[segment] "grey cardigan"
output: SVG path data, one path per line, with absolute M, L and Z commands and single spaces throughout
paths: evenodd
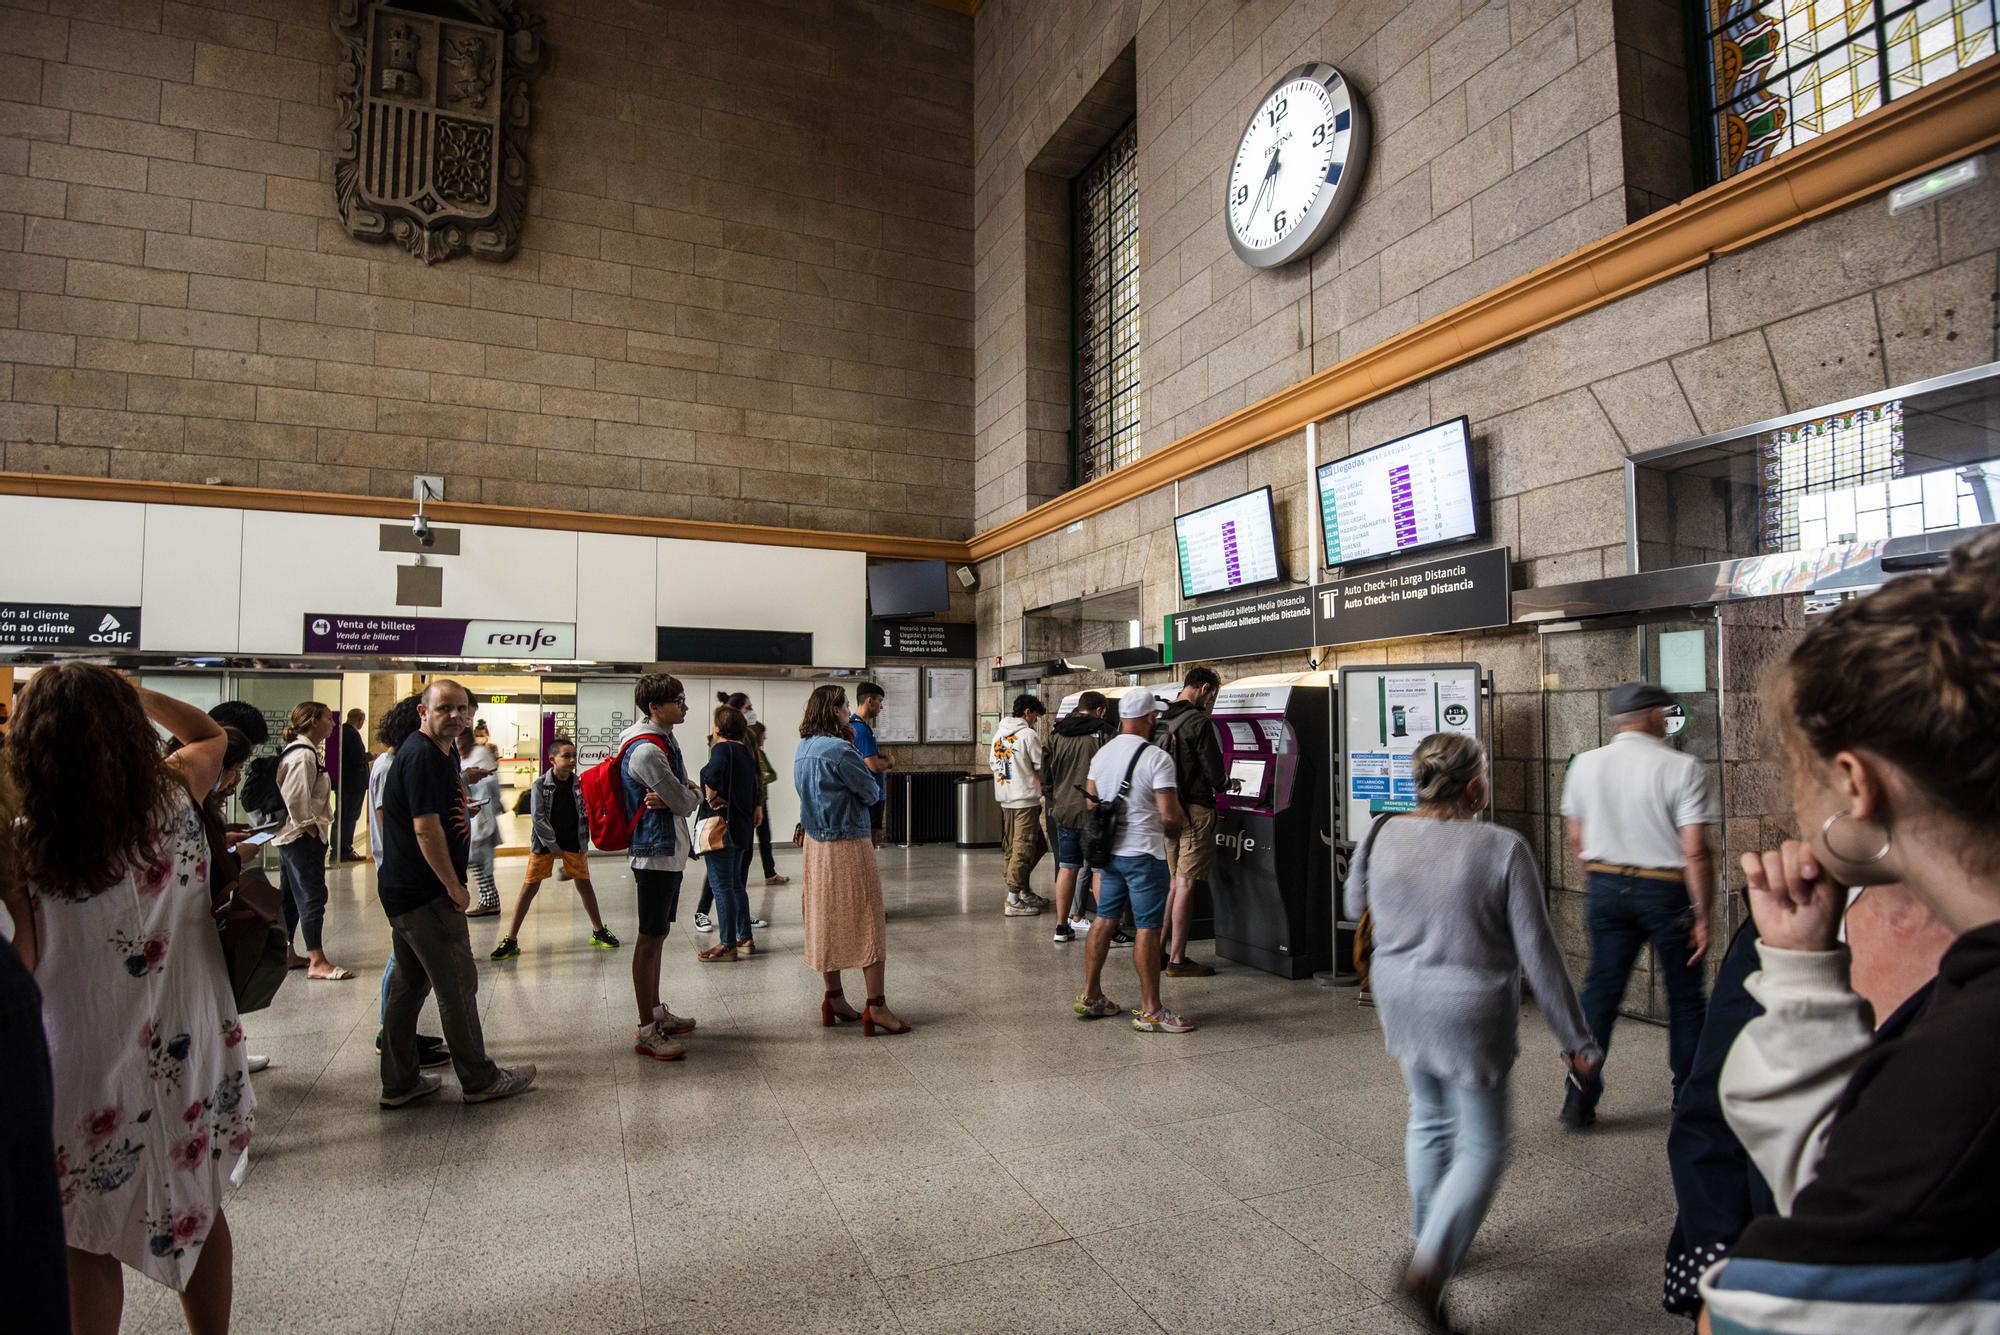
M 1518 1053 L 1518 1023 L 1523 969 L 1546 1020 L 1564 1051 L 1598 1054 L 1549 923 L 1540 875 L 1525 839 L 1507 827 L 1469 820 L 1442 821 L 1407 817 L 1379 820 L 1353 860 L 1346 885 L 1349 912 L 1374 911 L 1371 986 L 1389 1052 L 1399 1060 L 1454 1083 L 1489 1088 L 1503 1082 Z

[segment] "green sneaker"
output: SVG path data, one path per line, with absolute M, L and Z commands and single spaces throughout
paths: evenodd
M 1121 1008 L 1107 997 L 1100 995 L 1094 998 L 1081 995 L 1072 1007 L 1074 1014 L 1081 1019 L 1103 1018 L 1120 1013 Z
M 594 930 L 589 939 L 589 944 L 594 948 L 605 950 L 617 949 L 621 944 L 618 938 L 606 927 L 601 927 Z
M 511 936 L 501 938 L 498 945 L 489 956 L 490 960 L 497 962 L 517 957 L 521 953 L 517 939 Z

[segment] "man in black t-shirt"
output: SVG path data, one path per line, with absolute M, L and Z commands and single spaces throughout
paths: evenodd
M 473 716 L 469 696 L 459 683 L 440 679 L 427 686 L 419 707 L 421 726 L 398 750 L 385 781 L 379 823 L 384 849 L 377 890 L 390 924 L 396 965 L 384 1011 L 381 1053 L 382 1107 L 400 1107 L 439 1090 L 441 1078 L 420 1072 L 416 1046 L 416 1023 L 426 995 L 436 986 L 440 1017 L 466 1104 L 508 1097 L 533 1087 L 535 1067 L 499 1068 L 486 1055 L 476 1001 L 477 975 L 464 914 L 471 900 L 465 884 L 470 839 L 465 791 L 459 772 L 455 741 Z
M 587 833 L 579 794 L 578 757 L 574 743 L 566 737 L 556 737 L 549 751 L 550 767 L 537 777 L 531 788 L 531 847 L 525 878 L 508 928 L 489 957 L 496 962 L 519 956 L 518 934 L 542 882 L 560 859 L 594 928 L 588 944 L 599 949 L 616 949 L 621 943 L 603 921 L 590 877 L 589 863 L 584 851 Z

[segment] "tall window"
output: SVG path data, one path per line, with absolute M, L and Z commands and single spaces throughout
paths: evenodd
M 1904 462 L 1903 404 L 1899 399 L 1774 431 L 1764 451 L 1764 552 L 1777 552 L 1890 535 L 1868 531 L 1854 519 L 1855 498 L 1838 498 L 1858 488 L 1883 486 L 1902 475 Z
M 1075 446 L 1077 482 L 1088 482 L 1138 458 L 1140 450 L 1140 351 L 1137 168 L 1135 128 L 1129 124 L 1073 182 L 1074 240 Z
M 1717 180 L 1725 179 L 1996 52 L 1996 0 L 1705 0 L 1702 9 L 1713 174 Z

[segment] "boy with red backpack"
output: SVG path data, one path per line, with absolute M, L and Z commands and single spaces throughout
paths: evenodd
M 626 848 L 637 889 L 639 926 L 632 971 L 640 1024 L 634 1036 L 634 1052 L 658 1061 L 684 1058 L 686 1049 L 676 1038 L 696 1029 L 695 1019 L 675 1015 L 660 1000 L 660 978 L 665 941 L 675 917 L 691 841 L 687 818 L 699 804 L 699 790 L 690 780 L 672 729 L 688 716 L 684 685 L 670 674 L 656 673 L 639 677 L 633 694 L 638 721 L 621 733 L 615 753 L 584 776 L 582 785 L 593 844 L 611 850 Z

